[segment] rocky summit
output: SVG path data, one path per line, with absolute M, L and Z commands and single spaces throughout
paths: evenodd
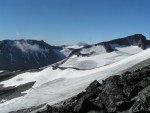
M 85 90 L 86 91 L 82 92 L 75 96 L 65 101 L 61 102 L 61 104 L 57 104 L 53 106 L 47 105 L 47 109 L 42 111 L 38 111 L 38 113 L 150 113 L 150 66 L 146 66 L 144 67 L 136 70 L 132 72 L 126 72 L 121 75 L 116 75 L 108 77 L 108 78 L 101 83 L 100 83 L 96 80 L 91 83 Z
M 6 40 L 0 41 L 0 70 L 21 70 L 32 69 L 36 69 L 56 62 L 61 60 L 65 58 L 65 56 L 60 52 L 61 48 L 59 47 L 51 46 L 43 41 L 31 40 L 25 40 L 21 39 L 23 40 Z
M 142 49 L 146 49 L 147 47 L 150 43 L 149 39 L 148 41 L 145 36 L 141 34 L 135 34 L 133 35 L 122 38 L 112 40 L 107 42 L 107 43 L 112 44 L 116 44 L 120 45 L 131 46 L 131 45 L 141 47 Z

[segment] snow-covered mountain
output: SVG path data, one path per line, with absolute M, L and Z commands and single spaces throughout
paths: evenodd
M 143 35 L 141 34 L 137 34 L 129 36 L 123 38 L 115 39 L 110 41 L 104 42 L 99 43 L 90 45 L 84 46 L 83 47 L 78 49 L 78 51 L 76 50 L 77 51 L 73 53 L 79 56 L 85 56 L 91 54 L 97 54 L 105 52 L 110 52 L 118 50 L 115 48 L 117 47 L 121 47 L 132 46 L 136 46 L 144 50 L 145 49 L 150 45 L 150 41 L 146 39 L 147 38 Z
M 77 49 L 73 51 L 72 52 L 69 57 L 64 63 L 59 66 L 64 68 L 67 67 L 68 67 L 80 69 L 92 69 L 104 66 L 118 61 L 128 57 L 129 56 L 133 55 L 144 50 L 145 49 L 149 46 L 150 42 L 149 40 L 146 40 L 145 36 L 144 36 L 140 34 L 137 34 L 123 38 L 117 39 L 111 41 L 105 42 L 100 43 L 86 46 L 82 48 Z
M 5 41 L 0 41 L 0 70 L 19 70 L 36 69 L 41 67 L 46 66 L 61 60 L 65 58 L 65 56 L 60 52 L 61 48 L 59 47 L 51 46 L 44 42 L 45 41 L 27 40 L 3 40 Z
M 150 49 L 148 48 L 149 42 L 143 35 L 138 34 L 127 37 L 110 41 L 82 47 L 83 48 L 73 49 L 67 58 L 59 62 L 39 70 L 32 71 L 32 70 L 16 72 L 6 72 L 0 71 L 0 92 L 1 90 L 0 97 L 0 113 L 7 113 L 11 111 L 14 111 L 14 113 L 22 113 L 22 111 L 15 112 L 18 110 L 30 108 L 34 108 L 33 106 L 36 106 L 33 111 L 29 111 L 34 113 L 36 110 L 44 106 L 44 104 L 48 104 L 52 105 L 75 95 L 84 90 L 88 84 L 92 82 L 93 80 L 97 80 L 101 82 L 108 77 L 122 72 L 137 64 L 150 58 Z M 23 113 L 28 113 L 27 111 Z

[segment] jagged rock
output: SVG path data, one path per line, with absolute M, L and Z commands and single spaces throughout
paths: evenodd
M 125 94 L 126 98 L 129 98 L 132 91 L 133 91 L 134 87 L 135 86 L 127 86 L 123 88 L 123 93 Z
M 102 102 L 98 96 L 96 99 L 91 100 L 92 103 L 100 108 L 106 109 L 105 108 Z
M 143 79 L 143 80 L 136 84 L 136 86 L 140 86 L 144 88 L 148 86 L 150 86 L 150 77 L 147 77 Z
M 150 67 L 148 66 L 143 66 L 145 67 L 141 68 L 141 70 L 145 70 L 146 69 L 147 70 L 148 69 L 149 71 Z
M 97 90 L 99 90 L 99 93 L 101 91 L 102 87 L 102 85 L 96 80 L 94 81 L 85 89 L 87 93 L 90 92 Z
M 82 96 L 77 95 L 79 96 L 76 97 L 81 97 L 76 104 L 74 111 L 76 111 L 78 113 L 85 113 L 91 110 L 100 110 L 102 106 L 98 106 L 95 102 L 95 101 L 94 102 L 94 104 L 92 100 L 95 100 L 95 98 L 96 98 L 101 91 L 101 89 L 102 85 L 96 80 L 94 81 L 86 88 L 86 92 L 84 93 L 79 94 Z
M 46 106 L 47 113 L 51 113 L 49 112 L 53 110 L 53 109 L 54 108 L 49 105 Z
M 139 72 L 141 70 L 139 69 L 138 69 L 133 72 Z
M 82 92 L 77 95 L 78 96 L 73 97 L 73 100 L 78 100 L 79 99 L 85 95 L 85 92 Z
M 146 67 L 132 72 L 125 72 L 122 76 L 118 75 L 116 75 L 109 77 L 105 80 L 104 79 L 102 84 L 95 80 L 86 88 L 85 92 L 80 93 L 76 96 L 72 97 L 69 101 L 65 101 L 61 106 L 52 108 L 49 113 L 130 113 L 150 113 L 150 70 L 149 66 Z
M 129 71 L 127 71 L 123 73 L 122 76 L 126 76 L 132 73 Z
M 144 77 L 144 73 L 141 73 L 141 70 L 140 72 L 136 72 L 125 76 L 122 76 L 122 80 L 123 78 L 126 82 L 127 86 L 132 86 L 136 84 L 142 80 L 145 76 Z
M 141 86 L 128 86 L 124 88 L 123 91 L 126 96 L 126 99 L 129 100 L 135 97 L 138 93 L 139 92 L 144 88 Z
M 104 88 L 108 85 L 109 87 L 109 84 L 114 85 L 116 85 L 121 88 L 127 85 L 126 84 L 126 83 L 124 79 L 121 79 L 123 78 L 119 75 L 113 75 L 115 76 L 111 76 L 106 79 L 102 85 L 103 85 L 103 89 Z
M 115 113 L 129 113 L 129 110 L 124 110 L 126 111 L 119 111 Z
M 75 112 L 80 113 L 85 113 L 91 110 L 100 110 L 102 109 L 98 107 L 91 102 L 91 100 L 96 98 L 98 96 L 93 92 L 86 94 L 78 100 L 78 101 L 74 109 Z
M 45 112 L 42 112 L 43 113 L 47 112 L 45 113 L 73 113 L 73 109 L 72 106 L 68 105 L 63 105 L 58 107 L 52 106 L 54 107 L 47 108 Z
M 150 86 L 147 87 L 140 92 L 139 93 L 137 97 L 136 98 L 136 102 L 131 108 L 129 111 L 129 113 L 150 113 Z
M 105 80 L 105 83 L 103 87 L 102 91 L 99 96 L 102 101 L 103 104 L 105 105 L 108 112 L 115 112 L 116 110 L 116 108 L 115 103 L 116 103 L 123 100 L 124 98 L 124 96 L 123 89 L 122 89 L 124 85 L 124 81 L 122 80 L 120 76 L 117 75 L 115 76 L 110 77 Z
M 102 110 L 103 111 L 97 111 L 93 110 L 86 113 L 106 113 L 106 112 Z
M 133 100 L 131 101 L 120 101 L 115 104 L 118 111 L 122 111 L 130 109 L 130 107 L 136 102 Z

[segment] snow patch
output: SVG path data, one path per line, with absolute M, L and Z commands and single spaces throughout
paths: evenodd
M 68 59 L 65 63 L 60 66 L 62 67 L 73 67 L 81 69 L 91 69 L 104 66 L 107 65 L 108 65 L 121 60 L 130 56 L 138 53 L 144 50 L 142 50 L 142 49 L 136 46 L 131 46 L 123 47 L 117 46 L 115 45 L 117 51 L 112 52 L 108 53 L 107 52 L 102 54 L 101 54 L 102 52 L 99 54 L 94 55 L 86 57 L 87 56 L 78 56 L 74 55 Z
M 0 103 L 4 103 L 8 100 L 1 100 Z
M 101 54 L 106 53 L 106 49 L 101 45 L 95 45 L 97 46 L 93 46 L 89 48 L 83 48 L 81 51 L 82 54 L 87 54 L 93 52 Z
M 0 71 L 1 74 L 3 71 Z
M 65 48 L 72 49 L 79 49 L 85 46 L 73 45 L 68 45 L 70 46 L 66 46 Z
M 72 51 L 73 50 L 71 50 L 67 48 L 63 48 L 61 51 L 61 53 L 63 53 L 67 58 L 69 56 Z
M 126 47 L 128 46 L 116 44 L 111 44 L 111 48 L 115 51 L 117 48 L 121 48 Z

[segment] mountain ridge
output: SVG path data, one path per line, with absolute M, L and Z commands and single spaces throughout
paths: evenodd
M 43 41 L 31 40 L 26 40 L 22 39 L 20 40 L 8 40 L 0 41 L 0 62 L 1 62 L 0 66 L 0 70 L 19 70 L 36 69 L 45 66 L 46 66 L 61 60 L 65 58 L 65 56 L 60 52 L 60 48 L 59 47 L 51 46 Z
M 130 45 L 134 46 L 137 46 L 143 49 L 143 50 L 147 48 L 148 45 L 150 45 L 150 41 L 146 39 L 146 37 L 144 35 L 140 34 L 135 34 L 133 35 L 128 36 L 121 38 L 115 39 L 108 41 L 106 41 L 95 44 L 85 46 L 82 48 L 80 48 L 72 52 L 70 56 L 74 54 L 83 56 L 90 55 L 88 54 L 90 53 L 86 54 L 82 54 L 81 51 L 84 49 L 88 49 L 92 47 L 93 46 L 100 46 L 105 47 L 103 48 L 107 51 L 105 52 L 110 52 L 114 51 L 114 47 L 111 46 L 116 44 L 122 46 L 120 45 L 125 46 L 132 46 Z M 96 52 L 91 52 L 90 54 L 92 54 Z
M 0 70 L 20 70 L 35 69 L 43 67 L 57 62 L 67 57 L 68 58 L 69 58 L 74 55 L 81 56 L 88 56 L 86 57 L 96 54 L 107 53 L 115 51 L 117 51 L 116 47 L 119 46 L 137 46 L 143 49 L 143 50 L 147 48 L 148 45 L 150 45 L 150 41 L 146 39 L 146 38 L 144 35 L 140 34 L 137 34 L 129 36 L 122 38 L 120 38 L 109 41 L 97 43 L 98 44 L 86 45 L 86 44 L 79 48 L 70 48 L 66 46 L 52 46 L 48 44 L 42 40 L 41 41 L 35 40 L 28 40 L 23 39 L 17 40 L 6 40 L 0 41 L 0 62 L 1 62 L 0 66 Z

